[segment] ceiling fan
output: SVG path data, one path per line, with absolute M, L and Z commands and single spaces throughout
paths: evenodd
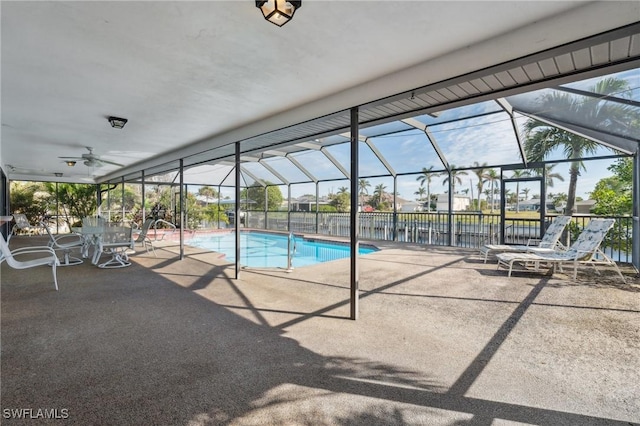
M 90 152 L 84 154 L 80 157 L 57 157 L 63 160 L 68 162 L 83 161 L 84 165 L 88 167 L 101 167 L 107 165 L 113 165 L 121 167 L 125 165 L 118 163 L 102 159 L 97 155 L 93 153 L 93 147 L 85 147 Z

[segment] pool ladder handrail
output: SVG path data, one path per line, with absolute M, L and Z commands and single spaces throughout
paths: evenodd
M 287 258 L 287 272 L 291 272 L 293 271 L 293 267 L 292 263 L 293 259 L 293 255 L 295 254 L 296 248 L 295 236 L 292 231 L 291 233 L 290 231 L 288 238 L 288 242 L 287 249 L 288 253 Z

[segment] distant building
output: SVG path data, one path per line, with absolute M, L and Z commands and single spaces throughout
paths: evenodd
M 471 204 L 471 200 L 468 196 L 454 195 L 453 200 L 453 211 L 462 211 L 467 210 Z M 438 211 L 449 211 L 449 195 L 445 193 L 446 194 L 438 194 L 437 198 L 436 209 Z
M 292 198 L 291 201 L 291 211 L 297 211 L 308 212 L 315 211 L 316 202 L 315 197 L 301 196 L 302 197 Z M 318 200 L 318 206 L 327 205 L 331 202 L 325 197 L 320 197 Z M 281 205 L 281 210 L 287 210 L 288 200 L 284 199 Z
M 593 200 L 589 199 L 590 200 L 577 201 L 575 202 L 576 214 L 590 214 L 592 209 L 595 207 L 596 201 L 597 200 Z

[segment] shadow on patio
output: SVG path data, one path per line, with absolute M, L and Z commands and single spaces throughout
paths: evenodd
M 589 297 L 572 293 L 554 306 L 545 305 L 559 293 L 545 294 L 551 283 L 547 276 L 519 280 L 484 276 L 450 252 L 418 257 L 403 264 L 392 264 L 403 255 L 390 250 L 362 259 L 362 319 L 348 321 L 348 262 L 339 261 L 286 274 L 275 271 L 244 271 L 240 281 L 229 279 L 234 271 L 212 254 L 188 248 L 186 260 L 179 261 L 168 247 L 155 257 L 141 253 L 132 257 L 132 267 L 105 271 L 88 264 L 59 269 L 60 292 L 54 292 L 47 267 L 18 272 L 2 264 L 2 410 L 7 423 L 6 409 L 68 409 L 69 421 L 81 424 L 383 424 L 491 424 L 498 419 L 537 424 L 626 424 L 640 417 L 640 410 L 632 405 L 632 395 L 638 390 L 638 337 L 632 339 L 640 312 L 636 294 L 623 297 L 586 314 L 591 328 L 572 336 L 564 336 L 574 327 L 549 310 L 570 310 L 591 304 Z M 620 358 L 608 360 L 593 355 L 578 337 L 593 331 L 602 334 L 602 320 L 616 326 L 617 334 L 596 335 L 595 349 Z M 577 353 L 563 353 L 581 347 L 586 361 L 570 363 Z M 603 375 L 613 383 L 592 383 Z M 605 369 L 594 374 L 592 367 Z

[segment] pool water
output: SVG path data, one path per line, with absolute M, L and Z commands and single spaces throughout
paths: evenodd
M 241 232 L 240 237 L 241 256 L 240 261 L 241 266 L 261 268 L 261 267 L 287 268 L 288 235 L 253 232 Z M 300 237 L 294 237 L 295 249 L 292 264 L 294 268 L 350 257 L 350 246 L 346 244 L 334 243 L 322 240 L 307 239 Z M 216 234 L 196 236 L 188 242 L 189 245 L 225 254 L 225 259 L 230 262 L 235 262 L 235 233 L 226 233 L 224 234 Z M 379 250 L 370 246 L 360 246 L 359 254 L 367 254 Z

